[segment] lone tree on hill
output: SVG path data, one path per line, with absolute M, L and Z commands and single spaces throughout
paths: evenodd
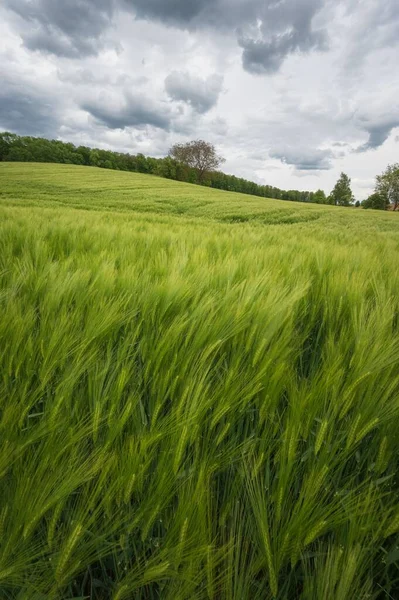
M 388 165 L 387 169 L 380 175 L 376 177 L 376 185 L 375 192 L 384 199 L 387 207 L 391 205 L 395 211 L 399 206 L 399 163 Z
M 202 183 L 207 172 L 214 171 L 223 163 L 225 162 L 225 159 L 217 154 L 215 146 L 202 140 L 196 140 L 183 144 L 176 144 L 169 150 L 169 155 L 177 161 L 190 167 L 197 169 L 200 183 Z
M 354 197 L 351 188 L 351 179 L 345 173 L 341 173 L 340 177 L 337 182 L 333 190 L 330 195 L 328 203 L 341 206 L 348 206 L 354 201 Z

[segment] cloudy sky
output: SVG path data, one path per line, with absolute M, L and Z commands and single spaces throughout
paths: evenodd
M 350 175 L 356 197 L 363 200 L 373 188 L 374 177 L 390 163 L 399 161 L 399 0 L 1 0 L 0 11 L 0 130 L 63 139 L 75 143 L 155 156 L 165 155 L 172 143 L 200 138 L 213 142 L 227 160 L 224 171 L 287 189 L 331 190 L 341 170 Z

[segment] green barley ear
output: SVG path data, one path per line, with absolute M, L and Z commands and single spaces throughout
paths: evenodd
M 225 425 L 218 436 L 216 440 L 216 446 L 219 446 L 227 434 L 231 426 L 231 423 L 229 422 L 225 424 Z
M 399 531 L 399 509 L 394 515 L 391 521 L 386 530 L 385 535 L 387 537 L 396 533 Z
M 328 422 L 327 420 L 323 420 L 318 432 L 315 443 L 315 454 L 317 455 L 319 452 L 325 437 L 326 431 L 327 433 Z
M 386 470 L 388 463 L 389 458 L 387 455 L 388 440 L 387 436 L 384 436 L 380 444 L 376 462 L 375 469 L 377 473 L 382 474 Z
M 340 419 L 343 419 L 353 405 L 355 400 L 354 394 L 353 393 L 360 383 L 366 378 L 371 375 L 370 370 L 361 376 L 347 389 L 345 394 L 343 404 L 339 416 Z
M 323 520 L 318 523 L 310 530 L 305 539 L 304 544 L 306 546 L 312 543 L 321 533 L 325 528 L 327 524 L 327 521 Z
M 277 596 L 278 590 L 278 585 L 274 563 L 273 558 L 271 544 L 270 539 L 270 535 L 267 523 L 262 522 L 261 527 L 261 532 L 263 545 L 266 557 L 266 561 L 269 577 L 270 588 L 273 596 Z
M 296 454 L 297 453 L 298 439 L 298 434 L 296 430 L 294 430 L 293 432 L 292 430 L 288 443 L 287 454 L 288 464 L 292 465 L 294 463 Z
M 262 467 L 264 461 L 265 455 L 265 454 L 266 453 L 262 452 L 257 460 L 254 465 L 253 470 L 253 476 L 256 478 L 259 472 Z
M 357 433 L 355 439 L 355 444 L 359 443 L 365 436 L 369 433 L 379 424 L 380 420 L 378 417 L 377 417 L 372 420 Z
M 347 450 L 354 446 L 358 426 L 361 420 L 361 414 L 358 414 L 351 427 L 349 430 L 347 438 L 346 449 Z
M 121 534 L 119 540 L 119 545 L 122 551 L 125 551 L 126 548 L 127 536 L 126 534 Z
M 175 563 L 175 567 L 178 568 L 180 564 L 183 551 L 187 533 L 188 527 L 188 518 L 186 517 L 183 523 L 183 525 L 181 530 L 178 544 L 176 554 Z
M 346 561 L 343 565 L 343 569 L 341 573 L 340 580 L 338 587 L 337 594 L 337 598 L 348 598 L 349 591 L 352 585 L 358 569 L 359 563 L 359 557 L 361 553 L 361 548 L 360 543 L 353 548 L 352 547 L 346 557 Z
M 289 442 L 288 449 L 288 461 L 291 465 L 294 462 L 297 450 L 298 438 L 296 433 L 292 432 Z
M 281 517 L 282 509 L 283 502 L 284 490 L 283 486 L 280 486 L 278 490 L 277 500 L 276 507 L 276 517 L 277 521 L 279 521 Z
M 259 345 L 256 351 L 252 361 L 252 365 L 253 367 L 257 365 L 267 344 L 267 339 L 263 339 Z
M 55 508 L 52 516 L 49 523 L 47 537 L 47 541 L 50 549 L 53 549 L 53 544 L 56 526 L 59 519 L 64 506 L 64 504 L 62 501 L 58 501 L 58 503 Z
M 77 524 L 65 545 L 62 549 L 60 553 L 60 558 L 55 573 L 57 582 L 61 582 L 65 568 L 76 545 L 83 531 L 83 528 L 81 524 Z
M 315 496 L 319 493 L 322 486 L 329 471 L 329 466 L 325 464 L 321 469 L 314 472 L 307 482 L 307 486 L 306 490 L 309 496 Z
M 152 566 L 145 572 L 143 577 L 144 581 L 147 580 L 151 582 L 158 579 L 163 577 L 169 569 L 171 565 L 167 562 L 162 564 Z
M 136 480 L 136 474 L 133 474 L 128 482 L 128 484 L 126 487 L 124 498 L 125 504 L 128 504 L 130 501 L 132 493 Z
M 301 546 L 298 540 L 298 539 L 293 542 L 293 546 L 291 554 L 290 559 L 291 568 L 294 569 L 294 568 L 298 562 L 300 556 L 301 550 Z
M 160 509 L 160 504 L 157 504 L 147 520 L 147 521 L 143 528 L 141 536 L 141 541 L 145 541 L 148 536 L 150 530 Z
M 290 536 L 287 532 L 284 536 L 282 545 L 279 549 L 279 562 L 281 565 L 288 555 L 289 557 L 290 547 Z
M 129 592 L 129 586 L 126 584 L 121 584 L 123 585 L 119 585 L 117 590 L 115 594 L 113 596 L 113 600 L 123 600 L 121 599 L 125 597 L 125 593 L 127 595 Z

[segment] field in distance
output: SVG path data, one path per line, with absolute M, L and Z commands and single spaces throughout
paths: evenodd
M 398 214 L 283 202 L 209 189 L 150 176 L 67 165 L 0 163 L 0 597 L 9 600 L 112 600 L 321 600 L 386 599 L 399 597 L 399 483 L 397 477 L 399 450 L 399 223 Z
M 321 220 L 324 228 L 330 219 L 331 227 L 340 226 L 344 223 L 363 224 L 368 227 L 377 219 L 380 227 L 397 228 L 398 221 L 383 213 L 370 215 L 361 210 L 351 213 L 329 206 L 268 199 L 173 181 L 154 176 L 70 165 L 31 163 L 0 163 L 0 202 L 8 206 L 68 207 L 87 210 L 119 212 L 138 212 L 208 218 L 227 223 L 249 222 L 253 224 L 288 224 Z

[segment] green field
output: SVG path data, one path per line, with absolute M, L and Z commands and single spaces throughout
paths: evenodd
M 283 202 L 218 191 L 144 175 L 65 165 L 0 163 L 0 599 L 11 600 L 332 600 L 397 599 L 399 593 L 399 214 Z

